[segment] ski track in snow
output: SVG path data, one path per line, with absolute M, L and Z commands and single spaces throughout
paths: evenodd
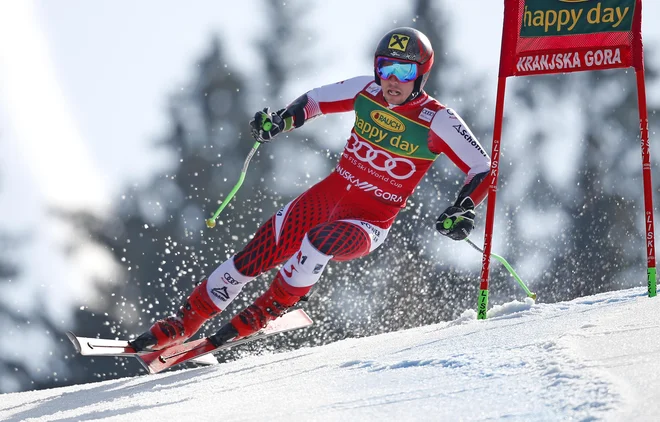
M 477 321 L 474 310 L 466 311 L 454 321 L 366 338 L 350 339 L 324 346 L 250 357 L 212 367 L 178 370 L 151 376 L 143 376 L 47 390 L 0 395 L 0 421 L 107 421 L 148 420 L 171 421 L 193 418 L 197 421 L 319 420 L 324 421 L 367 420 L 470 420 L 491 421 L 620 420 L 653 421 L 660 410 L 660 362 L 660 324 L 657 319 L 658 298 L 648 299 L 641 288 L 607 293 L 556 304 L 536 304 L 530 299 L 492 307 L 487 321 Z

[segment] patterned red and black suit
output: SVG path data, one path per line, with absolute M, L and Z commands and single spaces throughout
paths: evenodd
M 284 262 L 277 276 L 292 292 L 303 295 L 316 283 L 329 260 L 348 260 L 364 256 L 382 244 L 398 213 L 437 157 L 444 154 L 467 175 L 465 185 L 470 185 L 469 196 L 478 205 L 486 196 L 489 178 L 481 178 L 473 184 L 473 177 L 489 172 L 490 159 L 471 131 L 457 113 L 423 92 L 414 100 L 399 106 L 390 105 L 385 101 L 381 88 L 372 77 L 361 76 L 311 90 L 288 107 L 298 107 L 287 128 L 292 129 L 291 121 L 296 119 L 295 128 L 322 114 L 355 111 L 355 122 L 336 168 L 325 178 L 281 209 L 260 227 L 251 241 L 237 254 L 219 266 L 209 278 L 207 288 L 210 296 L 219 309 L 224 309 L 238 294 L 246 282 Z

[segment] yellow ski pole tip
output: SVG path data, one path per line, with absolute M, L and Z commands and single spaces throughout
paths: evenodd
M 216 223 L 214 219 L 210 218 L 211 219 L 206 219 L 206 224 L 208 228 L 214 228 L 216 225 Z
M 537 300 L 537 296 L 536 293 L 532 293 L 528 296 L 531 298 L 535 301 Z

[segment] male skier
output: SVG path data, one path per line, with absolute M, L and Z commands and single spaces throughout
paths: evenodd
M 422 91 L 433 65 L 434 54 L 428 38 L 417 29 L 402 27 L 388 32 L 379 42 L 374 55 L 374 75 L 356 77 L 308 91 L 277 113 L 265 109 L 256 113 L 250 124 L 254 139 L 267 144 L 280 133 L 292 130 L 323 114 L 355 111 L 355 122 L 335 170 L 281 209 L 263 224 L 244 248 L 219 266 L 193 290 L 177 314 L 158 321 L 147 331 L 131 342 L 137 350 L 160 349 L 186 341 L 209 319 L 219 314 L 240 292 L 243 286 L 261 274 L 283 263 L 268 290 L 221 328 L 214 338 L 224 340 L 248 336 L 260 330 L 295 304 L 311 290 L 330 260 L 343 261 L 365 256 L 383 243 L 397 215 L 439 154 L 446 154 L 467 176 L 454 204 L 442 212 L 436 223 L 438 232 L 455 240 L 464 240 L 474 227 L 475 207 L 486 197 L 489 180 L 490 158 L 460 116 Z

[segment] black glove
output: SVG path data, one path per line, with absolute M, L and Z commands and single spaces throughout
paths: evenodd
M 474 220 L 476 215 L 474 211 L 474 204 L 471 198 L 466 197 L 448 208 L 439 216 L 436 222 L 436 229 L 442 234 L 454 240 L 463 240 L 467 238 L 474 227 Z
M 263 111 L 258 111 L 249 123 L 251 128 L 252 136 L 259 142 L 265 143 L 270 141 L 277 135 L 283 131 L 285 127 L 285 123 L 280 114 L 284 109 L 279 112 L 270 112 L 269 108 L 264 108 Z

